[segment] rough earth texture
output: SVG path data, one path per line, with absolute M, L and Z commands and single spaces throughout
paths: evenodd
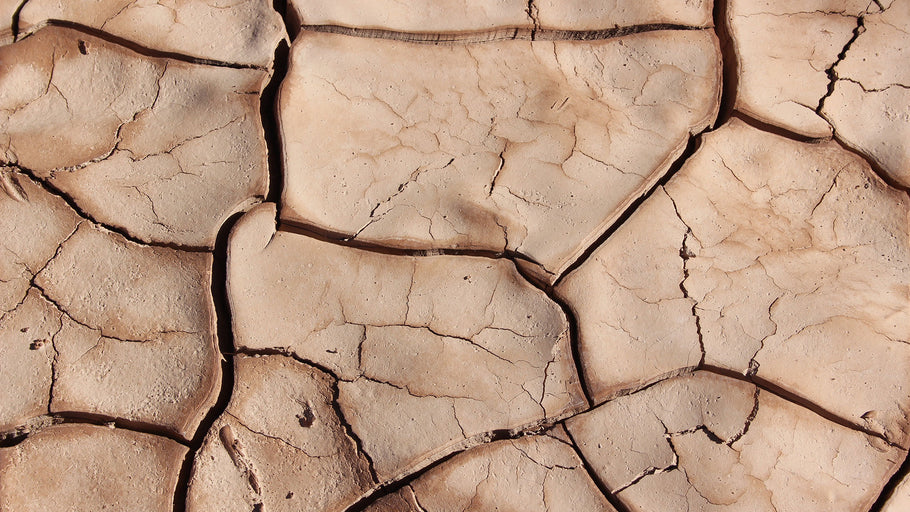
M 910 508 L 910 70 L 910 2 L 903 0 L 653 0 L 337 1 L 315 0 L 0 0 L 0 426 L 0 510 L 273 511 L 814 511 L 901 512 Z

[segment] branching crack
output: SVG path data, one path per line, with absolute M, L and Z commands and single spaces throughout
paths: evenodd
M 679 254 L 682 259 L 683 278 L 679 284 L 679 288 L 683 294 L 684 298 L 692 300 L 691 313 L 694 319 L 695 327 L 701 355 L 698 366 L 703 365 L 706 357 L 705 346 L 703 336 L 700 316 L 698 312 L 698 300 L 691 296 L 685 284 L 690 276 L 688 265 L 688 260 L 697 256 L 691 250 L 687 244 L 689 237 L 694 235 L 691 228 L 686 225 L 686 231 L 683 237 Z M 676 208 L 676 203 L 671 197 L 676 213 L 680 220 L 685 226 L 685 223 Z
M 281 437 L 269 434 L 252 428 L 237 416 L 229 411 L 225 411 L 224 414 L 232 418 L 241 426 L 248 431 L 254 434 L 277 441 L 293 449 L 302 453 L 309 458 L 321 459 L 331 457 L 324 455 L 313 455 L 302 448 L 295 445 L 286 439 Z
M 540 29 L 539 13 L 539 9 L 534 0 L 528 0 L 528 4 L 526 10 L 526 12 L 532 23 L 533 27 L 530 34 L 530 38 L 532 41 L 536 39 L 537 34 Z
M 725 445 L 730 446 L 747 434 L 753 421 L 758 414 L 760 403 L 760 396 L 761 388 L 756 387 L 753 394 L 753 407 L 746 419 L 743 428 L 724 442 Z
M 356 238 L 366 229 L 371 225 L 380 220 L 390 211 L 394 208 L 394 204 L 386 210 L 377 214 L 378 209 L 390 203 L 400 195 L 425 172 L 436 170 L 442 170 L 448 167 L 454 162 L 455 158 L 453 156 L 444 166 L 436 168 L 418 168 L 413 171 L 407 180 L 399 184 L 396 191 L 385 199 L 378 202 L 371 210 L 369 214 L 369 220 L 352 235 L 343 240 L 346 242 Z
M 837 58 L 825 71 L 829 81 L 826 92 L 819 100 L 818 104 L 815 109 L 815 113 L 824 118 L 823 110 L 827 99 L 834 93 L 836 83 L 840 78 L 837 71 L 837 67 L 846 57 L 847 53 L 853 44 L 865 30 L 864 21 L 865 23 L 865 13 L 856 17 L 857 24 L 853 31 L 852 36 L 843 47 L 840 53 L 838 53 Z

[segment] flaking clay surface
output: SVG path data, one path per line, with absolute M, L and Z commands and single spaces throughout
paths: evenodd
M 614 508 L 598 489 L 571 443 L 566 441 L 564 431 L 552 434 L 531 435 L 512 440 L 495 441 L 463 452 L 426 472 L 396 493 L 383 498 L 366 509 L 370 512 L 418 512 L 422 510 L 447 511 L 479 511 L 494 510 L 506 503 L 515 510 L 534 511 L 567 511 L 615 512 Z
M 567 429 L 598 476 L 630 510 L 737 510 L 750 511 L 819 510 L 865 510 L 877 499 L 879 482 L 891 475 L 907 452 L 880 439 L 830 422 L 777 396 L 740 380 L 699 372 L 692 376 L 671 378 L 641 392 L 619 398 L 567 421 Z
M 907 54 L 910 1 L 890 0 L 546 0 L 340 1 L 310 0 L 0 0 L 0 511 L 477 512 L 495 511 L 714 512 L 904 512 L 910 508 L 910 144 Z

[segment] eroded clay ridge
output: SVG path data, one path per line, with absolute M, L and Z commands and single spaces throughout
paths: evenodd
M 532 511 L 902 511 L 910 500 L 907 453 L 910 442 L 910 202 L 908 196 L 906 58 L 910 6 L 902 0 L 721 1 L 451 0 L 290 0 L 272 5 L 268 0 L 0 0 L 0 268 L 0 510 L 481 511 L 509 508 Z

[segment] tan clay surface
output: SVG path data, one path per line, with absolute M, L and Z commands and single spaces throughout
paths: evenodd
M 910 509 L 910 103 L 907 60 L 910 2 L 903 0 L 491 0 L 375 0 L 0 0 L 0 511 L 515 512 L 905 512 Z
M 522 437 L 516 440 L 497 441 L 468 450 L 425 473 L 398 492 L 381 499 L 366 510 L 370 512 L 418 512 L 422 510 L 457 511 L 478 511 L 493 510 L 505 503 L 520 511 L 572 511 L 611 512 L 615 510 L 600 492 L 584 468 L 571 443 L 566 441 L 564 431 L 553 437 L 543 435 Z
M 717 111 L 718 91 L 717 40 L 709 31 L 657 31 L 588 43 L 574 41 L 534 42 L 509 41 L 443 46 L 315 33 L 303 33 L 294 44 L 289 72 L 280 94 L 279 113 L 285 144 L 285 182 L 281 218 L 343 234 L 347 238 L 397 247 L 478 249 L 515 252 L 540 266 L 533 271 L 550 281 L 664 171 L 685 146 L 689 133 L 705 128 Z
M 882 511 L 885 512 L 899 512 L 910 509 L 910 479 L 905 477 L 903 479 L 895 490 L 893 496 L 886 502 Z
M 352 249 L 287 232 L 275 232 L 275 206 L 263 205 L 246 215 L 233 230 L 228 251 L 228 287 L 238 348 L 286 350 L 305 360 L 329 369 L 339 381 L 339 406 L 371 456 L 380 479 L 386 480 L 444 454 L 468 439 L 494 430 L 511 429 L 564 416 L 578 410 L 584 403 L 568 341 L 568 324 L 561 310 L 542 293 L 526 282 L 506 260 L 449 256 L 406 257 Z
M 170 59 L 150 58 L 102 40 L 68 29 L 49 27 L 15 44 L 0 47 L 0 61 L 13 63 L 0 74 L 0 85 L 7 93 L 0 97 L 0 150 L 5 160 L 31 172 L 68 195 L 84 211 L 98 221 L 116 227 L 144 241 L 211 248 L 220 225 L 231 214 L 248 206 L 253 197 L 265 195 L 268 179 L 257 97 L 267 77 L 264 71 L 196 65 Z
M 3 392 L 0 422 L 8 430 L 42 413 L 75 411 L 150 423 L 189 437 L 214 400 L 221 377 L 214 339 L 214 312 L 206 284 L 210 279 L 211 255 L 138 245 L 78 217 L 63 200 L 51 194 L 28 177 L 9 168 L 3 170 L 4 193 L 0 195 L 0 213 L 7 237 L 0 242 L 4 255 L 2 345 L 4 375 L 21 376 L 22 392 Z
M 599 30 L 636 25 L 661 24 L 702 27 L 711 25 L 711 2 L 707 0 L 685 2 L 661 0 L 647 0 L 638 2 L 569 0 L 545 0 L 529 3 L 523 0 L 448 0 L 431 2 L 424 0 L 387 0 L 362 3 L 351 0 L 289 0 L 289 7 L 294 19 L 303 25 L 330 25 L 420 33 L 446 33 L 508 28 L 574 30 Z
M 268 67 L 272 64 L 274 49 L 286 33 L 279 13 L 273 11 L 270 0 L 95 0 L 84 2 L 62 0 L 27 0 L 19 16 L 20 30 L 32 31 L 46 23 L 69 22 L 100 30 L 133 43 L 160 51 L 177 53 L 203 59 L 263 67 Z
M 230 404 L 211 429 L 199 453 L 189 485 L 188 510 L 247 511 L 258 505 L 267 510 L 343 510 L 376 482 L 371 477 L 369 464 L 336 408 L 338 384 L 329 374 L 284 356 L 275 355 L 258 357 L 235 356 L 235 387 Z
M 171 440 L 156 436 L 101 426 L 77 425 L 61 425 L 47 428 L 14 447 L 0 449 L 0 470 L 3 476 L 3 484 L 0 488 L 0 502 L 5 510 L 29 511 L 72 510 L 110 510 L 164 512 L 173 509 L 172 495 L 177 485 L 179 465 L 188 449 Z
M 596 402 L 700 363 L 758 377 L 799 395 L 852 422 L 886 435 L 888 439 L 907 447 L 908 439 L 906 377 L 910 364 L 910 346 L 901 342 L 910 330 L 910 274 L 910 241 L 907 197 L 883 184 L 862 160 L 832 143 L 806 144 L 763 132 L 735 120 L 705 137 L 703 145 L 665 186 L 657 190 L 615 235 L 593 253 L 591 258 L 557 286 L 557 292 L 574 310 L 579 321 L 579 348 L 584 372 Z M 875 379 L 875 388 L 854 387 L 854 379 L 861 374 Z
M 637 394 L 622 397 L 567 421 L 568 431 L 599 477 L 630 510 L 778 510 L 866 510 L 877 497 L 877 483 L 888 476 L 907 453 L 878 439 L 830 422 L 775 395 L 738 380 L 699 372 L 692 376 L 669 379 Z
M 834 136 L 865 155 L 890 178 L 905 187 L 910 185 L 910 155 L 906 142 L 910 134 L 910 98 L 907 66 L 899 64 L 907 60 L 908 34 L 905 28 L 910 21 L 910 6 L 906 1 L 825 0 L 797 3 L 781 0 L 731 0 L 728 10 L 729 23 L 738 62 L 737 108 L 761 120 L 810 137 Z

